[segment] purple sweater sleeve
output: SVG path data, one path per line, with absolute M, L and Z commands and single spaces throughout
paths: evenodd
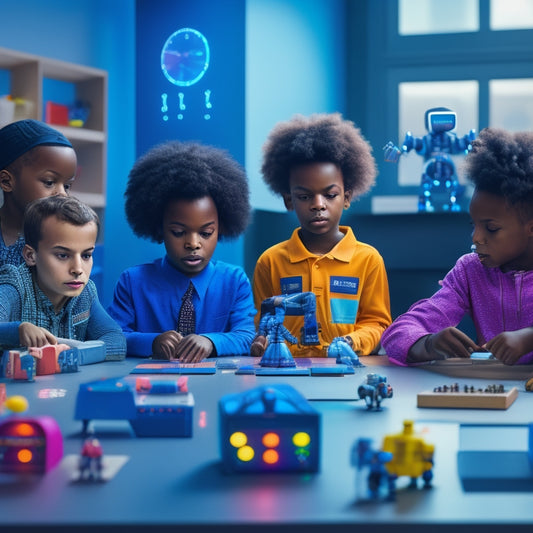
M 421 300 L 412 305 L 406 313 L 398 317 L 382 336 L 381 342 L 391 362 L 404 366 L 408 365 L 407 358 L 409 349 L 417 340 L 426 335 L 436 333 L 448 327 L 456 327 L 464 316 L 471 311 L 468 282 L 467 281 L 465 266 L 461 258 L 450 272 L 445 277 L 441 288 L 429 298 Z
M 533 326 L 533 271 L 509 271 L 503 272 L 498 268 L 485 268 L 477 256 L 471 253 L 460 257 L 454 267 L 446 276 L 440 289 L 432 296 L 416 303 L 404 314 L 397 318 L 382 336 L 382 345 L 391 361 L 400 365 L 407 365 L 407 357 L 410 347 L 421 337 L 438 332 L 448 327 L 456 327 L 466 314 L 471 315 L 476 331 L 477 339 L 472 339 L 482 345 L 504 331 L 513 331 Z M 533 352 L 522 356 L 517 363 L 526 364 L 533 362 Z

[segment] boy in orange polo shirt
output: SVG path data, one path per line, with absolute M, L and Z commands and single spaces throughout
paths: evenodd
M 343 336 L 358 355 L 369 355 L 377 350 L 382 333 L 391 322 L 388 281 L 383 259 L 374 247 L 357 241 L 351 227 L 339 225 L 343 210 L 349 208 L 352 200 L 369 190 L 375 181 L 376 167 L 370 146 L 352 122 L 343 119 L 339 113 L 313 115 L 309 117 L 297 116 L 274 127 L 265 144 L 262 168 L 263 178 L 272 191 L 283 198 L 286 208 L 295 211 L 300 224 L 289 239 L 266 250 L 258 259 L 253 278 L 254 301 L 258 311 L 264 299 L 277 295 L 312 291 L 316 296 L 316 309 L 320 346 L 291 345 L 290 349 L 294 357 L 325 357 L 332 339 Z M 303 324 L 303 316 L 286 316 L 284 324 L 297 339 Z M 266 337 L 257 336 L 252 346 L 252 355 L 261 357 L 266 347 Z

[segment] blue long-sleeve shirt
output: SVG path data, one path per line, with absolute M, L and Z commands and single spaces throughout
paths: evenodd
M 150 356 L 152 352 L 152 343 L 157 335 L 176 328 L 182 298 L 191 280 L 196 290 L 193 300 L 196 314 L 196 334 L 202 335 L 210 339 L 215 347 L 217 356 L 236 355 L 249 355 L 251 343 L 255 335 L 254 316 L 256 312 L 254 306 L 250 282 L 242 269 L 237 266 L 218 261 L 211 261 L 204 270 L 191 279 L 173 267 L 165 256 L 150 263 L 129 268 L 121 274 L 115 288 L 114 299 L 108 309 L 109 314 L 120 324 L 127 340 L 127 354 L 135 356 Z

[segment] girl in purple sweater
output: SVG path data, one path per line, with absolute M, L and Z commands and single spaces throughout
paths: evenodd
M 472 227 L 473 253 L 462 256 L 442 282 L 442 286 L 432 297 L 417 302 L 404 314 L 398 317 L 383 334 L 382 345 L 391 361 L 402 366 L 451 357 L 469 358 L 472 352 L 489 351 L 496 358 L 508 365 L 533 363 L 533 132 L 510 133 L 499 129 L 487 128 L 481 132 L 466 160 L 467 173 L 475 188 L 470 204 Z M 477 333 L 477 340 L 472 340 L 456 327 L 466 313 L 472 317 Z

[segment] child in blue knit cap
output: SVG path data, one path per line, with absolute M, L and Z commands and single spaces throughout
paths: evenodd
M 0 264 L 21 264 L 23 260 L 21 253 L 24 246 L 24 240 L 22 233 L 24 210 L 31 201 L 43 197 L 68 194 L 77 171 L 77 157 L 72 145 L 63 134 L 43 123 L 32 119 L 26 119 L 6 125 L 0 131 Z

